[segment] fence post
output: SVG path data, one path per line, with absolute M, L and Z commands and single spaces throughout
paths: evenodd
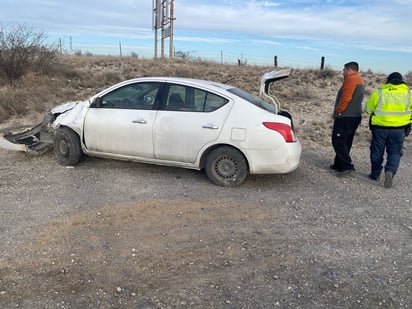
M 323 55 L 321 58 L 321 65 L 320 69 L 323 70 L 324 68 L 325 57 Z
M 274 56 L 274 66 L 277 67 L 278 65 L 277 56 Z

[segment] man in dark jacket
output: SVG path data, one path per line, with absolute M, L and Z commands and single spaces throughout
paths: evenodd
M 330 168 L 337 171 L 341 174 L 351 173 L 355 171 L 355 169 L 351 159 L 350 153 L 355 133 L 361 121 L 362 115 L 362 101 L 364 96 L 365 90 L 364 82 L 359 73 L 359 68 L 358 63 L 354 62 L 345 63 L 343 71 L 344 81 L 338 92 L 334 108 L 333 115 L 334 121 L 332 135 L 332 144 L 336 155 L 333 163 Z

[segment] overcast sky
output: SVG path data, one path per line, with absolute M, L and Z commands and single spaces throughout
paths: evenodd
M 404 74 L 412 71 L 412 0 L 406 0 L 321 0 L 316 1 L 302 0 L 286 0 L 282 1 L 260 0 L 174 0 L 174 51 L 181 51 L 203 59 L 236 63 L 238 59 L 249 64 L 273 64 L 274 56 L 277 56 L 279 66 L 288 66 L 294 68 L 319 68 L 321 57 L 325 57 L 325 64 L 339 70 L 348 61 L 358 61 L 363 72 L 370 69 L 374 72 L 388 73 L 398 71 Z M 122 0 L 114 1 L 92 0 L 0 0 L 0 25 L 4 27 L 11 23 L 17 23 L 40 29 L 47 33 L 50 41 L 56 42 L 61 41 L 64 49 L 70 51 L 79 50 L 96 54 L 119 54 L 121 46 L 123 56 L 132 52 L 149 59 L 154 56 L 154 32 L 152 28 L 152 0 Z M 167 57 L 169 40 L 165 40 L 165 54 Z M 160 42 L 158 46 L 160 56 Z

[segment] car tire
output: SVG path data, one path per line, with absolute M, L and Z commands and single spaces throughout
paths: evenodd
M 220 186 L 231 187 L 239 186 L 246 178 L 248 174 L 248 166 L 245 157 L 237 150 L 231 147 L 226 146 L 222 146 L 211 151 L 206 160 L 205 170 L 208 177 L 213 183 Z
M 68 128 L 64 127 L 63 128 L 59 128 L 54 137 L 54 152 L 57 158 L 58 162 L 62 165 L 67 166 L 74 165 L 80 162 L 82 154 L 79 137 L 74 131 Z

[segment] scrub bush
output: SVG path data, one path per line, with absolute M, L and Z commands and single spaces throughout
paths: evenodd
M 57 48 L 44 44 L 47 37 L 45 33 L 23 25 L 16 24 L 0 28 L 0 77 L 7 82 L 13 87 L 16 81 L 27 73 L 32 72 L 38 74 L 45 74 L 49 73 L 53 66 L 57 56 Z

